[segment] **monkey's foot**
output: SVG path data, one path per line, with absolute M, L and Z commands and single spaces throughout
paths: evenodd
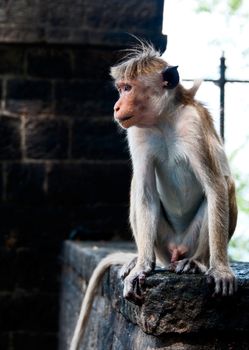
M 135 266 L 137 262 L 137 257 L 133 258 L 129 263 L 123 265 L 119 272 L 119 275 L 122 280 L 123 280 L 128 276 L 130 272 Z
M 207 267 L 203 264 L 199 262 L 200 261 L 194 259 L 190 259 L 186 258 L 187 259 L 180 260 L 175 262 L 170 265 L 170 269 L 176 272 L 177 273 L 190 273 L 195 274 L 200 273 L 204 273 L 207 271 Z
M 215 286 L 214 295 L 221 295 L 225 296 L 232 295 L 237 291 L 237 284 L 236 279 L 233 272 L 230 268 L 229 266 L 223 266 L 219 268 L 210 267 L 208 271 L 206 272 L 208 283 L 213 283 L 214 281 Z
M 133 268 L 124 280 L 124 284 L 123 295 L 126 299 L 136 304 L 142 304 L 144 297 L 144 292 L 143 288 L 146 276 L 148 275 L 148 273 L 152 271 L 154 267 L 154 263 L 152 263 L 142 267 L 136 266 Z

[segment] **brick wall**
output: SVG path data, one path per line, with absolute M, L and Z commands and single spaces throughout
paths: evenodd
M 140 34 L 150 39 L 159 46 L 164 47 L 166 39 L 160 34 L 163 0 L 145 0 L 138 3 L 134 0 L 121 1 L 92 1 L 88 0 L 36 1 L 0 2 L 0 228 L 0 349 L 14 350 L 21 349 L 56 349 L 58 324 L 58 290 L 60 271 L 60 250 L 63 239 L 117 239 L 130 237 L 127 223 L 130 167 L 124 133 L 120 132 L 112 120 L 113 103 L 117 97 L 108 74 L 109 68 L 119 57 L 119 49 L 126 46 L 131 39 L 125 32 Z
M 127 236 L 127 203 L 129 188 L 129 167 L 124 142 L 124 135 L 118 133 L 111 117 L 112 105 L 115 97 L 112 86 L 107 77 L 108 67 L 114 60 L 114 54 L 109 50 L 98 53 L 98 49 L 90 49 L 54 47 L 7 46 L 1 45 L 0 50 L 1 84 L 2 101 L 0 115 L 1 217 L 0 285 L 4 291 L 0 296 L 1 330 L 17 332 L 13 340 L 22 342 L 24 335 L 18 331 L 26 332 L 34 339 L 42 333 L 56 332 L 58 267 L 55 256 L 59 251 L 61 241 L 69 236 L 73 229 L 79 238 L 106 238 Z M 93 63 L 100 75 L 91 76 L 89 61 Z M 36 312 L 39 316 L 38 323 Z

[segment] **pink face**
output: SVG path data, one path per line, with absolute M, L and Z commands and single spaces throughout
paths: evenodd
M 114 118 L 122 127 L 126 129 L 134 125 L 144 127 L 153 125 L 155 122 L 155 110 L 154 110 L 151 97 L 152 93 L 152 89 L 149 87 L 144 85 L 144 83 L 138 80 L 122 80 L 116 83 L 116 85 L 120 95 L 118 100 L 114 106 Z

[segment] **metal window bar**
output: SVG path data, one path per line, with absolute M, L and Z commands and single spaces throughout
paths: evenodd
M 221 58 L 220 56 L 219 73 L 219 79 L 215 80 L 216 79 L 210 79 L 206 78 L 202 80 L 208 82 L 212 82 L 217 85 L 220 89 L 220 134 L 224 143 L 225 140 L 224 136 L 225 132 L 225 87 L 226 83 L 249 83 L 249 80 L 248 80 L 226 79 L 226 75 L 225 74 L 226 70 L 226 66 L 225 61 L 226 59 L 223 52 Z M 195 79 L 183 79 L 183 81 L 192 81 Z

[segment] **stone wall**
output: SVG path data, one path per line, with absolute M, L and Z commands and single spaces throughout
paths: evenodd
M 238 292 L 233 296 L 229 297 L 213 296 L 213 285 L 208 285 L 205 276 L 188 274 L 181 275 L 158 269 L 147 277 L 143 286 L 144 299 L 141 305 L 135 305 L 125 300 L 122 296 L 123 286 L 118 273 L 120 267 L 114 266 L 106 272 L 94 302 L 90 318 L 87 324 L 86 332 L 80 343 L 80 350 L 191 350 L 247 350 L 249 346 L 249 336 L 248 332 L 249 322 L 248 314 L 249 310 L 249 263 L 233 263 L 232 267 L 238 279 Z M 72 336 L 84 293 L 91 274 L 96 265 L 106 254 L 116 251 L 126 251 L 135 250 L 131 244 L 112 243 L 104 242 L 100 243 L 92 242 L 82 244 L 71 242 L 65 242 L 63 253 L 63 263 L 61 303 L 60 334 L 59 350 L 67 350 Z
M 124 134 L 118 130 L 112 120 L 112 110 L 116 95 L 109 77 L 109 68 L 120 56 L 120 49 L 128 46 L 132 39 L 127 32 L 149 39 L 158 47 L 165 48 L 166 42 L 161 33 L 163 0 L 124 1 L 57 0 L 16 1 L 0 1 L 0 218 L 0 348 L 9 350 L 26 349 L 55 349 L 57 344 L 59 275 L 60 269 L 59 253 L 64 239 L 117 239 L 130 237 L 127 223 L 130 168 Z

